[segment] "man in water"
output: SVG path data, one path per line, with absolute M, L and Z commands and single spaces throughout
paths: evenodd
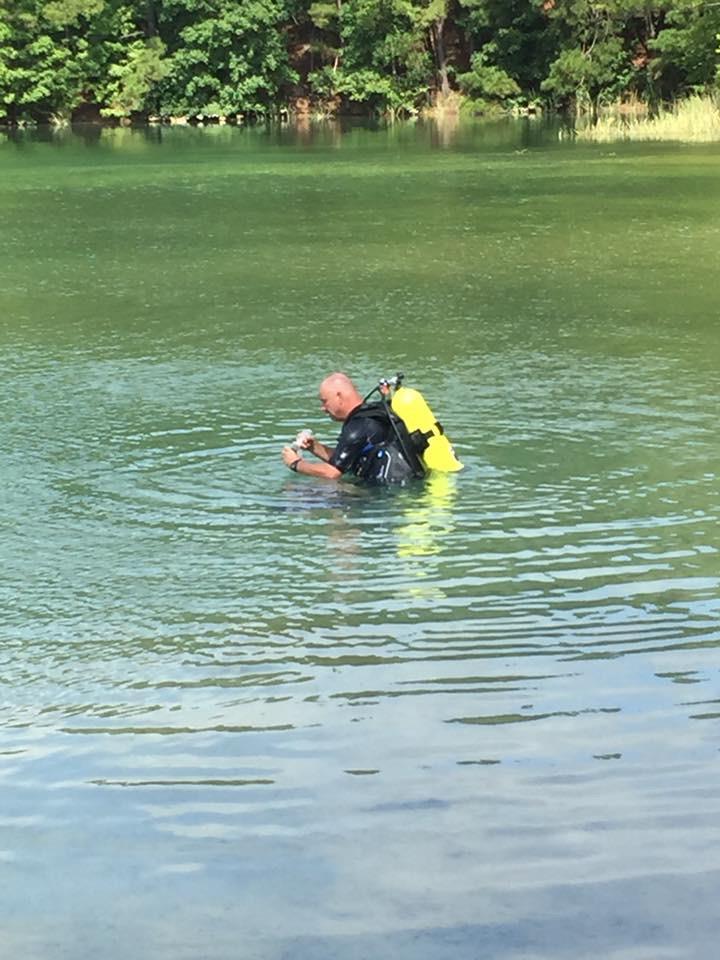
M 419 474 L 418 464 L 411 465 L 402 450 L 385 405 L 381 403 L 363 403 L 363 398 L 350 378 L 345 373 L 335 372 L 325 378 L 319 388 L 320 407 L 330 418 L 343 424 L 336 446 L 331 449 L 310 435 L 302 438 L 298 446 L 311 453 L 322 462 L 316 463 L 309 462 L 291 446 L 285 446 L 282 451 L 283 462 L 293 471 L 307 475 L 335 480 L 344 474 L 351 474 L 367 481 L 377 483 L 406 481 Z

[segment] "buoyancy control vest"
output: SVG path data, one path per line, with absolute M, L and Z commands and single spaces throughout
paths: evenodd
M 369 441 L 354 472 L 361 478 L 381 482 L 395 482 L 414 477 L 419 478 L 425 476 L 426 470 L 404 422 L 394 411 L 388 401 L 384 400 L 373 402 L 364 402 L 352 412 L 346 423 L 358 418 L 377 420 L 384 427 L 385 439 L 375 444 Z

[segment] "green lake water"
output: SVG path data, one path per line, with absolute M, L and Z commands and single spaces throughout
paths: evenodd
M 287 130 L 181 129 L 0 132 L 0 394 L 3 411 L 0 611 L 0 957 L 28 960 L 362 960 L 709 960 L 720 938 L 720 590 L 719 400 L 720 147 L 579 146 L 541 125 L 511 123 L 446 130 L 424 127 Z M 281 465 L 279 449 L 303 426 L 332 442 L 338 428 L 319 413 L 317 384 L 334 368 L 348 370 L 364 391 L 398 370 L 425 394 L 466 465 L 463 472 L 392 491 L 298 478 Z

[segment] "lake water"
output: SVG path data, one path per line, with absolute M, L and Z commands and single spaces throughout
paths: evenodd
M 0 618 L 0 957 L 28 960 L 231 960 L 601 960 L 708 960 L 720 938 L 720 590 L 719 401 L 720 147 L 575 145 L 540 125 L 509 123 L 455 129 L 88 130 L 0 134 L 0 383 L 3 408 Z M 384 492 L 300 478 L 283 468 L 278 450 L 303 426 L 331 442 L 338 429 L 320 415 L 316 385 L 336 367 L 351 372 L 364 392 L 399 369 L 425 394 L 466 465 L 462 473 Z

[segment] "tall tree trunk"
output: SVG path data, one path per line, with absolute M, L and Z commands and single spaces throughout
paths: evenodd
M 435 21 L 433 25 L 433 45 L 435 53 L 439 82 L 440 91 L 444 99 L 447 98 L 450 92 L 448 73 L 447 60 L 445 50 L 443 32 L 446 19 L 444 15 L 443 17 Z
M 146 35 L 149 39 L 155 37 L 158 33 L 156 9 L 154 0 L 146 0 L 146 14 L 145 18 L 146 22 Z
M 342 9 L 342 0 L 336 0 L 336 4 L 338 23 L 338 29 L 339 47 L 336 53 L 332 69 L 333 69 L 333 73 L 337 73 L 342 53 L 342 49 L 343 41 L 341 29 Z

